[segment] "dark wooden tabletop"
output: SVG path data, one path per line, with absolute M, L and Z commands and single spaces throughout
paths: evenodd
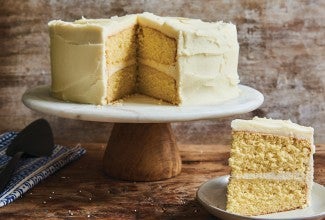
M 201 184 L 212 178 L 230 173 L 226 162 L 229 156 L 229 146 L 221 145 L 183 145 L 179 146 L 183 163 L 182 173 L 177 177 L 163 181 L 151 182 L 129 182 L 110 179 L 102 171 L 102 158 L 106 144 L 96 143 L 85 143 L 81 145 L 87 149 L 87 153 L 78 160 L 68 165 L 27 192 L 23 197 L 0 209 L 0 219 L 14 219 L 18 218 L 37 219 L 45 218 L 58 219 L 74 218 L 78 219 L 83 218 L 137 219 L 214 219 L 195 199 L 196 191 Z M 325 145 L 317 145 L 315 158 L 315 182 L 325 185 Z M 75 146 L 76 144 L 63 143 L 67 146 Z

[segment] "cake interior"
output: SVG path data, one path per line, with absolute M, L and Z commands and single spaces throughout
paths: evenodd
M 105 46 L 106 64 L 106 71 L 108 75 L 107 90 L 107 101 L 110 103 L 127 96 L 136 93 L 142 94 L 171 103 L 176 105 L 180 103 L 179 98 L 176 79 L 156 66 L 162 66 L 167 68 L 171 67 L 175 67 L 176 62 L 177 46 L 176 40 L 165 35 L 159 31 L 148 27 L 143 27 L 139 25 L 135 25 L 116 34 L 107 37 Z
M 106 74 L 108 74 L 107 91 L 107 100 L 109 104 L 111 102 L 133 93 L 136 91 L 136 80 L 137 76 L 136 55 L 137 39 L 136 32 L 137 28 L 135 26 L 124 30 L 115 35 L 107 37 L 105 46 L 106 66 Z
M 312 169 L 310 161 L 311 155 L 311 143 L 307 140 L 268 134 L 240 131 L 233 131 L 233 140 L 229 164 L 231 168 L 231 178 L 228 186 L 227 199 L 227 211 L 245 215 L 258 215 L 301 208 L 307 206 L 310 187 L 309 183 L 311 175 Z
M 227 211 L 244 215 L 259 215 L 290 210 L 299 208 L 303 208 L 307 201 L 306 195 L 307 187 L 306 183 L 302 181 L 290 180 L 282 180 L 260 179 L 233 179 L 229 185 L 228 194 Z
M 294 138 L 267 134 L 238 131 L 234 131 L 232 135 L 233 136 L 231 153 L 229 163 L 232 169 L 232 174 L 255 173 L 264 173 L 273 172 L 277 173 L 284 172 L 299 172 L 305 174 L 308 170 L 308 164 L 311 153 L 310 142 L 306 140 Z

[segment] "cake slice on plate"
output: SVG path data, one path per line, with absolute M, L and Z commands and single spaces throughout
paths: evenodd
M 276 120 L 255 117 L 253 120 L 236 120 L 232 121 L 231 126 L 233 130 L 232 135 L 233 138 L 229 163 L 231 169 L 231 173 L 227 193 L 227 211 L 242 215 L 259 215 L 302 208 L 309 206 L 311 199 L 311 192 L 313 180 L 313 155 L 315 148 L 313 141 L 313 128 L 301 126 L 290 121 Z

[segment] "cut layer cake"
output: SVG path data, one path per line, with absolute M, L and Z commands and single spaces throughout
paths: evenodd
M 301 126 L 290 121 L 276 120 L 255 117 L 253 120 L 234 120 L 231 124 L 233 130 L 232 135 L 233 138 L 229 163 L 231 170 L 231 174 L 227 194 L 227 211 L 234 213 L 245 215 L 259 215 L 307 207 L 310 203 L 311 199 L 311 192 L 313 180 L 313 155 L 315 148 L 313 141 L 313 128 Z
M 62 100 L 103 105 L 135 93 L 139 93 L 177 105 L 212 104 L 239 96 L 238 86 L 239 80 L 237 70 L 239 46 L 237 40 L 236 26 L 229 23 L 220 22 L 210 23 L 195 19 L 156 16 L 150 13 L 143 13 L 118 17 L 113 17 L 109 19 L 83 19 L 72 22 L 67 22 L 56 20 L 49 22 L 51 49 L 52 95 Z

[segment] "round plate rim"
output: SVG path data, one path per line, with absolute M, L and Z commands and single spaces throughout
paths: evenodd
M 245 216 L 232 213 L 228 212 L 227 211 L 207 203 L 205 200 L 200 197 L 200 192 L 206 185 L 211 183 L 211 182 L 220 180 L 225 179 L 226 179 L 227 183 L 228 183 L 230 175 L 223 175 L 225 176 L 221 176 L 210 179 L 207 181 L 201 184 L 196 192 L 196 198 L 201 205 L 211 214 L 217 217 L 221 217 L 217 215 L 210 211 L 210 209 L 215 209 L 213 210 L 220 213 L 220 215 L 225 215 L 232 219 L 234 218 L 244 220 L 248 219 L 261 220 L 270 220 L 270 218 L 269 217 L 257 216 Z M 317 219 L 325 216 L 325 211 L 321 213 L 316 215 L 306 217 L 294 216 L 291 218 L 285 218 L 281 217 L 281 220 L 287 220 L 304 219 L 306 220 L 311 219 Z M 325 189 L 325 187 L 320 184 L 314 182 L 313 184 L 317 186 L 317 187 L 321 187 Z M 276 219 L 278 218 L 273 218 Z
M 240 85 L 238 87 L 243 91 L 240 96 L 234 99 L 228 100 L 215 105 L 207 106 L 162 106 L 150 104 L 144 108 L 135 106 L 133 110 L 130 106 L 112 105 L 98 106 L 90 104 L 84 104 L 65 102 L 50 96 L 50 86 L 48 85 L 33 87 L 25 92 L 22 97 L 22 101 L 26 107 L 42 113 L 53 115 L 60 117 L 89 121 L 107 122 L 136 123 L 154 123 L 175 122 L 199 120 L 218 118 L 225 117 L 250 112 L 261 106 L 264 100 L 264 96 L 258 91 L 248 86 Z M 245 98 L 249 101 L 237 105 L 231 104 L 241 101 L 240 98 Z M 226 112 L 215 107 L 227 106 L 227 105 L 234 108 L 228 108 Z M 155 111 L 160 111 L 161 114 L 165 113 L 164 117 L 158 116 Z M 148 106 L 153 112 L 148 112 Z M 53 107 L 52 103 L 56 103 L 56 107 Z M 173 110 L 172 114 L 169 114 L 171 108 Z

